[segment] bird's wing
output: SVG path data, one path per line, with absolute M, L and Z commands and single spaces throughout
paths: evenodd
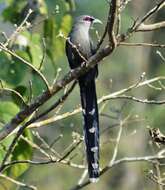
M 66 47 L 65 49 L 66 53 L 69 63 L 71 69 L 75 69 L 77 67 L 81 66 L 81 63 L 85 61 L 80 57 L 80 56 L 77 50 L 72 45 L 69 41 L 66 41 Z

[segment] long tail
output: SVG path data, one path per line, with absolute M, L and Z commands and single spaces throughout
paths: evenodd
M 85 83 L 83 80 L 79 81 L 81 98 L 81 102 L 83 111 L 84 123 L 84 133 L 86 148 L 87 157 L 88 167 L 88 171 L 89 177 L 91 182 L 97 182 L 99 177 L 99 124 L 98 111 L 97 100 L 95 83 L 95 79 L 93 79 Z

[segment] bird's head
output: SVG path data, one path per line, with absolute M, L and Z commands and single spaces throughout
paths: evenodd
M 102 23 L 99 19 L 95 18 L 92 16 L 87 15 L 83 15 L 78 17 L 75 19 L 75 25 L 79 26 L 77 25 L 81 26 L 79 25 L 89 28 L 94 24 L 97 23 L 102 24 Z

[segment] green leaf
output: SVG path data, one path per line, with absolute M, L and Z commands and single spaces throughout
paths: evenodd
M 10 120 L 19 110 L 18 106 L 12 102 L 7 101 L 5 102 L 0 101 L 0 120 L 6 123 L 6 122 L 10 121 Z
M 56 34 L 57 26 L 53 17 L 48 18 L 50 19 L 45 20 L 44 25 L 44 36 L 46 43 L 46 52 L 48 56 L 54 64 L 55 60 L 55 54 L 56 54 L 55 50 L 56 38 Z
M 27 143 L 24 140 L 20 139 L 14 149 L 11 156 L 10 156 L 8 161 L 21 160 L 31 159 L 32 155 L 32 147 Z M 3 124 L 10 121 L 10 120 L 19 110 L 19 109 L 14 103 L 10 102 L 0 102 L 0 119 L 1 117 L 0 125 L 2 128 L 2 124 Z M 13 177 L 17 177 L 24 173 L 28 168 L 30 166 L 27 164 L 17 164 L 7 169 L 7 174 Z M 4 141 L 0 142 L 0 161 L 2 161 L 6 152 L 14 137 L 15 136 L 11 135 L 3 140 Z M 31 133 L 29 130 L 26 130 L 23 135 L 23 136 L 28 138 L 28 139 L 32 140 Z
M 20 85 L 21 86 L 17 86 L 14 90 L 18 92 L 23 96 L 24 96 L 27 90 L 28 89 L 24 86 Z
M 22 81 L 26 74 L 27 66 L 21 61 L 14 57 L 10 56 L 3 52 L 0 52 L 0 61 L 1 59 L 0 66 L 0 79 L 14 86 L 16 86 Z M 25 57 L 28 58 L 28 57 L 27 53 L 22 51 L 23 52 L 16 52 L 20 55 L 25 58 Z
M 18 160 L 16 161 L 23 160 L 28 160 L 32 158 L 32 148 L 25 140 L 21 139 L 17 142 L 17 145 L 16 145 L 11 157 L 11 160 L 9 161 L 14 161 Z M 21 175 L 29 168 L 29 164 L 18 164 L 14 165 L 8 169 L 7 170 L 7 174 L 15 178 L 20 176 Z M 32 140 L 31 132 L 29 130 L 25 130 L 23 136 L 29 140 Z
M 0 128 L 2 128 L 4 124 L 10 121 L 10 120 L 19 110 L 18 106 L 13 103 L 8 101 L 4 102 L 0 101 Z M 10 136 L 6 138 L 1 142 L 0 143 L 0 160 L 1 162 L 6 152 L 7 148 L 11 142 L 13 138 L 13 136 Z
M 23 9 L 26 4 L 26 1 L 24 0 L 19 0 L 15 1 L 9 2 L 9 6 L 5 9 L 4 10 L 2 14 L 3 17 L 5 21 L 9 21 L 15 24 L 16 23 L 17 23 L 20 18 L 20 13 L 22 9 Z
M 5 155 L 7 148 L 7 146 L 8 148 L 13 139 L 13 136 L 10 136 L 6 138 L 1 142 L 0 143 L 0 161 L 2 161 Z
M 41 45 L 41 36 L 38 34 L 36 33 L 32 35 L 31 38 L 29 45 L 29 49 L 31 56 L 32 60 L 32 64 L 37 68 L 39 68 L 42 58 L 43 54 L 43 51 Z
M 16 89 L 15 91 L 11 89 L 7 88 L 4 88 L 0 89 L 0 99 L 1 103 L 3 102 L 10 101 L 16 104 L 19 108 L 24 108 L 22 107 L 26 106 L 25 102 L 22 96 L 17 93 L 18 91 L 16 93 Z
M 64 16 L 61 23 L 61 29 L 65 36 L 67 36 L 69 31 L 70 31 L 72 18 L 70 18 L 72 17 L 68 14 Z
M 22 139 L 20 139 L 17 143 L 12 154 L 9 158 L 9 162 L 17 160 L 24 160 L 31 159 L 32 157 L 32 147 L 26 142 Z M 0 123 L 0 125 L 2 128 L 4 124 L 10 121 L 10 120 L 19 110 L 19 109 L 14 103 L 10 102 L 0 102 L 0 119 L 1 117 Z M 29 165 L 27 164 L 16 164 L 6 170 L 7 174 L 15 178 L 19 176 L 25 172 L 28 169 Z M 12 135 L 8 137 L 1 142 L 0 143 L 0 161 L 2 161 L 6 152 L 14 137 L 13 135 Z M 22 135 L 26 138 L 27 138 L 32 141 L 32 138 L 31 133 L 29 130 L 25 130 L 24 134 Z
M 44 26 L 44 36 L 46 40 L 46 51 L 48 56 L 51 60 L 53 63 L 62 56 L 63 56 L 64 52 L 65 38 L 62 38 L 58 36 L 61 30 L 63 32 L 66 37 L 70 28 L 71 22 L 71 18 L 69 15 L 65 15 L 62 19 L 60 25 L 56 24 L 59 22 L 53 17 L 51 17 L 45 21 Z
M 43 81 L 39 80 L 38 75 L 35 73 L 34 72 L 31 79 L 32 85 L 32 93 L 34 97 L 37 96 L 42 93 L 45 86 L 44 84 L 43 86 Z

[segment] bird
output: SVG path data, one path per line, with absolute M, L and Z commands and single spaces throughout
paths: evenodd
M 99 181 L 99 115 L 98 111 L 97 98 L 95 80 L 98 75 L 98 67 L 97 65 L 92 68 L 90 68 L 88 72 L 79 77 L 78 80 L 80 91 L 80 95 L 83 117 L 83 128 L 85 145 L 86 153 L 88 168 L 88 172 L 89 178 L 92 183 Z M 72 70 L 85 64 L 90 57 L 96 53 L 96 49 L 92 40 L 89 33 L 90 30 L 95 23 L 102 23 L 100 20 L 92 16 L 86 15 L 81 15 L 75 19 L 74 23 L 66 41 L 66 56 L 67 56 L 70 68 Z

